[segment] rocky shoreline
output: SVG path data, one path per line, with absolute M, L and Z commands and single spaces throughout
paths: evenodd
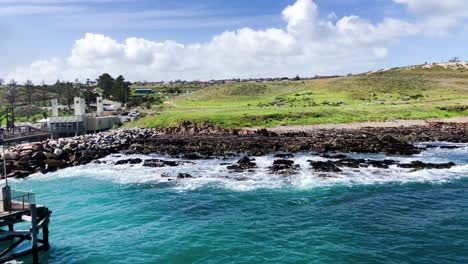
M 220 158 L 238 156 L 259 156 L 277 153 L 279 160 L 272 165 L 272 171 L 286 174 L 297 169 L 296 165 L 287 159 L 297 152 L 312 152 L 318 155 L 335 152 L 380 153 L 391 155 L 412 155 L 420 153 L 424 148 L 419 147 L 410 142 L 420 142 L 443 141 L 457 143 L 468 143 L 468 123 L 432 123 L 425 126 L 377 128 L 343 129 L 319 129 L 315 131 L 303 132 L 276 133 L 263 129 L 256 130 L 238 129 L 224 129 L 213 126 L 208 123 L 197 126 L 190 122 L 186 122 L 179 127 L 162 129 L 146 129 L 138 128 L 120 129 L 94 134 L 13 146 L 7 149 L 5 155 L 6 161 L 7 177 L 23 178 L 35 173 L 46 173 L 73 166 L 84 165 L 109 155 L 118 153 L 129 154 L 161 154 L 188 160 Z M 312 169 L 337 171 L 338 167 L 363 166 L 387 166 L 391 164 L 378 164 L 374 161 L 361 161 L 346 160 L 346 157 L 339 157 L 338 161 L 331 164 L 311 163 Z M 255 164 L 247 158 L 229 166 L 234 171 L 255 169 Z M 453 164 L 418 164 L 397 164 L 409 168 L 448 168 Z M 146 161 L 151 166 L 177 166 L 177 164 L 167 164 L 162 160 Z M 142 161 L 134 160 L 127 163 L 141 163 Z M 189 175 L 182 175 L 185 179 Z

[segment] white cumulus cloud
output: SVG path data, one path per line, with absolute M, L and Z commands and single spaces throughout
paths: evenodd
M 14 78 L 20 81 L 31 79 L 37 82 L 44 80 L 51 82 L 58 78 L 70 80 L 77 78 L 96 78 L 100 73 L 123 74 L 128 80 L 167 80 L 180 79 L 199 80 L 240 77 L 283 76 L 324 74 L 354 72 L 366 69 L 388 56 L 388 44 L 397 41 L 402 37 L 418 33 L 419 29 L 412 24 L 394 18 L 385 18 L 379 23 L 372 23 L 358 16 L 347 16 L 340 18 L 333 16 L 322 18 L 319 13 L 319 8 L 313 0 L 297 0 L 294 4 L 285 8 L 282 13 L 285 24 L 283 28 L 272 28 L 261 30 L 246 28 L 224 32 L 203 43 L 182 44 L 172 41 L 157 42 L 140 38 L 129 38 L 122 42 L 101 34 L 88 33 L 82 38 L 76 41 L 68 58 L 56 58 L 34 62 L 27 66 L 19 67 L 7 75 L 7 78 Z M 409 4 L 410 0 L 395 0 Z
M 468 0 L 392 0 L 396 3 L 406 5 L 409 12 L 417 16 L 418 20 L 416 23 L 422 32 L 432 35 L 439 35 L 447 33 L 454 29 L 462 27 L 468 18 Z

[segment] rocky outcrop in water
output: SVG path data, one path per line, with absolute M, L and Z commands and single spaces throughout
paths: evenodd
M 380 160 L 358 159 L 347 158 L 339 160 L 317 161 L 307 161 L 311 164 L 312 169 L 318 172 L 341 172 L 345 168 L 365 168 L 372 167 L 382 169 L 389 169 L 390 165 L 395 165 L 400 168 L 411 169 L 415 170 L 436 169 L 449 169 L 457 165 L 453 162 L 436 164 L 434 163 L 425 163 L 421 161 L 414 161 L 410 163 L 400 163 L 394 160 Z
M 295 163 L 294 161 L 290 160 L 275 160 L 273 164 L 270 168 L 271 173 L 273 174 L 282 175 L 286 176 L 296 174 L 300 168 L 300 165 L 296 164 Z
M 246 156 L 244 156 L 235 164 L 227 166 L 227 169 L 231 172 L 241 172 L 250 171 L 250 172 L 254 171 L 257 167 L 256 163 L 253 162 L 253 160 Z

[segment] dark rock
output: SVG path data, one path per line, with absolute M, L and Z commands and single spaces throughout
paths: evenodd
M 274 174 L 282 175 L 286 176 L 290 175 L 295 174 L 297 173 L 301 165 L 295 164 L 294 165 L 294 161 L 288 160 L 276 160 L 273 162 L 273 166 L 270 167 L 270 171 Z
M 441 149 L 450 149 L 448 150 L 453 149 L 458 149 L 461 147 L 457 146 L 440 146 Z
M 65 166 L 66 165 L 64 161 L 60 160 L 50 159 L 48 159 L 44 161 L 44 164 L 48 165 L 46 166 L 48 167 L 61 168 Z
M 316 171 L 323 172 L 341 172 L 342 170 L 336 166 L 333 162 L 329 161 L 307 161 L 311 164 L 312 168 Z
M 193 176 L 187 173 L 179 173 L 177 177 L 177 179 L 186 179 L 193 178 Z
M 401 168 L 405 168 L 418 170 L 431 169 L 449 169 L 455 166 L 456 166 L 456 164 L 452 162 L 446 163 L 437 164 L 431 163 L 425 163 L 421 161 L 414 161 L 408 164 L 398 164 L 397 166 Z
M 237 163 L 233 165 L 227 166 L 227 169 L 231 172 L 238 172 L 253 171 L 253 169 L 257 168 L 257 166 L 249 157 L 245 156 L 240 159 L 239 159 Z
M 285 160 L 281 159 L 283 160 L 275 160 L 273 164 L 274 165 L 279 165 L 292 166 L 294 163 L 294 161 L 290 160 Z
M 42 161 L 47 159 L 47 156 L 43 153 L 45 152 L 39 151 L 37 153 L 36 151 L 33 155 L 32 153 L 31 159 L 33 160 L 37 160 Z
M 132 165 L 137 164 L 139 164 L 143 162 L 142 159 L 138 158 L 136 158 L 132 159 L 120 160 L 115 163 L 115 165 L 132 164 Z

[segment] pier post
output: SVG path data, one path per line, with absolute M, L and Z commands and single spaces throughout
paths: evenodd
M 31 238 L 32 250 L 33 260 L 33 264 L 37 264 L 39 263 L 38 256 L 37 235 L 37 211 L 36 204 L 30 204 L 31 220 Z
M 47 217 L 46 215 L 47 219 L 44 223 L 42 227 L 43 237 L 43 249 L 47 251 L 50 247 L 49 238 L 49 234 L 48 223 L 49 225 L 48 215 Z
M 7 183 L 2 189 L 2 198 L 3 202 L 2 207 L 2 211 L 7 212 L 11 211 L 12 210 L 11 201 L 11 190 Z M 5 179 L 7 178 L 6 175 L 6 169 L 5 172 Z M 5 161 L 4 162 L 5 164 Z

